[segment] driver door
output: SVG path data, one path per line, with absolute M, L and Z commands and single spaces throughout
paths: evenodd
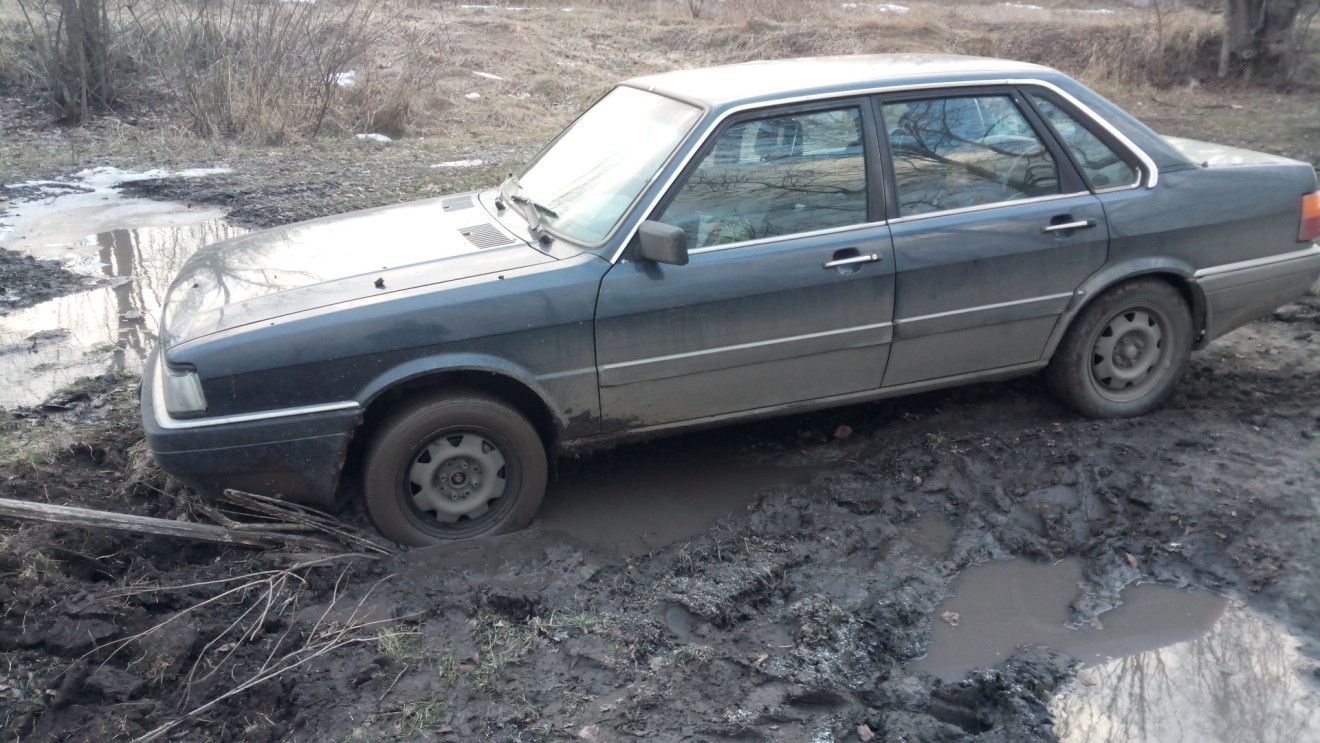
M 894 262 L 888 226 L 883 223 L 877 181 L 878 148 L 871 124 L 871 108 L 862 100 L 749 114 L 729 121 L 713 135 L 649 218 L 683 228 L 688 241 L 689 264 L 680 266 L 624 259 L 602 281 L 596 320 L 597 357 L 605 431 L 642 428 L 730 415 L 877 388 L 883 376 L 892 329 Z

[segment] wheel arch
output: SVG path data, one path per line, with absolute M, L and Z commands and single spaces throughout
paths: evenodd
M 1194 270 L 1190 265 L 1175 261 L 1145 261 L 1135 264 L 1126 264 L 1104 269 L 1086 280 L 1074 295 L 1074 299 L 1055 328 L 1045 350 L 1044 359 L 1050 359 L 1080 312 L 1100 295 L 1120 285 L 1136 279 L 1149 278 L 1163 281 L 1177 290 L 1187 304 L 1192 318 L 1193 330 L 1193 348 L 1199 349 L 1206 344 L 1205 331 L 1207 320 L 1207 303 L 1202 289 L 1194 279 Z
M 551 402 L 552 398 L 529 372 L 507 361 L 491 357 L 464 354 L 415 360 L 383 374 L 370 382 L 358 397 L 363 409 L 361 421 L 356 429 L 350 446 L 352 455 L 360 454 L 362 448 L 375 434 L 383 420 L 404 400 L 415 395 L 443 389 L 485 393 L 506 403 L 526 417 L 542 440 L 548 453 L 553 450 L 566 427 L 566 421 Z M 361 458 L 351 455 L 350 461 Z

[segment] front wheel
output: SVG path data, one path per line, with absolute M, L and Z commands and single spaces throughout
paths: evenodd
M 1111 289 L 1095 299 L 1074 320 L 1046 370 L 1047 380 L 1057 396 L 1081 413 L 1098 419 L 1142 415 L 1167 400 L 1188 363 L 1192 341 L 1192 320 L 1185 300 L 1175 288 L 1157 279 L 1137 279 Z
M 546 486 L 547 462 L 544 444 L 527 419 L 498 399 L 474 392 L 429 395 L 409 402 L 389 417 L 369 445 L 364 476 L 364 501 L 371 520 L 386 537 L 406 545 L 421 546 L 470 537 L 508 533 L 526 527 L 538 509 Z

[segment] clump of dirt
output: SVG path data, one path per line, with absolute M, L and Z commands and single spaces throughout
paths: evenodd
M 508 537 L 406 552 L 391 560 L 337 559 L 294 568 L 316 556 L 282 556 L 51 526 L 4 527 L 1 551 L 0 716 L 10 737 L 85 740 L 138 736 L 165 726 L 183 738 L 402 740 L 682 739 L 703 740 L 1055 740 L 1047 701 L 1075 667 L 1068 657 L 1034 645 L 952 684 L 908 668 L 929 644 L 933 612 L 962 568 L 988 560 L 1080 558 L 1086 575 L 1071 621 L 1087 626 L 1120 601 L 1119 590 L 1137 580 L 1211 589 L 1244 601 L 1314 642 L 1320 637 L 1320 610 L 1310 598 L 1320 583 L 1320 557 L 1312 547 L 1320 516 L 1314 493 L 1320 450 L 1316 296 L 1307 298 L 1196 353 L 1179 394 L 1164 409 L 1132 421 L 1078 419 L 1045 395 L 1034 377 L 742 426 L 687 439 L 698 449 L 717 441 L 745 465 L 821 468 L 808 483 L 765 489 L 744 509 L 689 540 L 640 552 L 574 539 L 539 527 Z M 190 519 L 190 497 L 138 456 L 140 431 L 131 421 L 131 381 L 100 380 L 47 410 L 19 411 L 6 427 L 79 436 L 52 448 L 48 460 L 9 463 L 2 470 L 17 497 Z M 947 523 L 948 544 L 926 545 L 915 522 Z M 685 439 L 676 439 L 661 456 L 682 456 Z M 609 466 L 603 454 L 578 466 Z
M 81 276 L 68 271 L 55 262 L 38 260 L 28 255 L 0 249 L 0 315 L 9 311 L 34 305 L 52 298 L 84 290 L 97 283 L 97 279 Z

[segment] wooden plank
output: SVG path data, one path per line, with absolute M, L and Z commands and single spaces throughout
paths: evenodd
M 267 549 L 293 547 L 334 550 L 339 546 L 319 538 L 298 535 L 278 534 L 228 528 L 223 526 L 186 522 L 10 499 L 0 497 L 0 516 L 28 520 L 91 528 L 101 528 L 134 533 L 168 536 L 201 541 Z

